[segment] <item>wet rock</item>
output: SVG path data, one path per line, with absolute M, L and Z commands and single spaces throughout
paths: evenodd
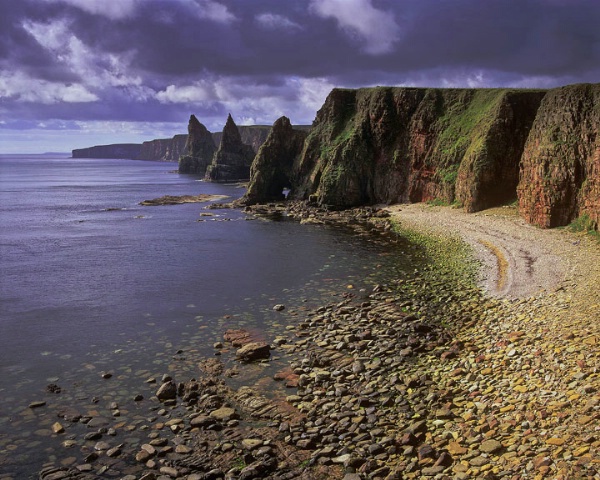
M 240 417 L 233 408 L 223 407 L 218 409 L 211 412 L 210 417 L 215 419 L 221 422 L 225 422 L 231 419 L 238 418 Z
M 249 362 L 257 360 L 266 359 L 270 358 L 270 348 L 269 344 L 262 342 L 251 342 L 238 349 L 236 353 L 236 357 L 240 360 L 244 362 Z
M 177 398 L 177 386 L 175 382 L 170 380 L 162 384 L 159 388 L 156 393 L 156 397 L 161 401 L 171 400 Z

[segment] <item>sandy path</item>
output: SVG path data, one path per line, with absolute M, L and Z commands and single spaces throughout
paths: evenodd
M 388 210 L 403 224 L 418 230 L 432 230 L 437 233 L 458 235 L 471 246 L 484 266 L 481 270 L 481 284 L 493 296 L 513 298 L 521 298 L 531 296 L 543 290 L 551 291 L 566 283 L 579 281 L 586 271 L 598 268 L 599 258 L 597 246 L 585 238 L 578 237 L 563 230 L 543 230 L 527 224 L 517 216 L 514 208 L 501 208 L 488 210 L 473 214 L 468 214 L 458 209 L 447 207 L 435 207 L 423 204 L 389 206 Z

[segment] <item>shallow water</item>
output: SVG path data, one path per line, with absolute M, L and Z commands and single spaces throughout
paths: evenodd
M 42 156 L 0 156 L 0 473 L 22 479 L 35 474 L 53 455 L 68 456 L 71 452 L 55 452 L 63 439 L 50 431 L 58 406 L 77 403 L 83 409 L 113 401 L 127 402 L 136 390 L 150 395 L 144 379 L 164 373 L 176 361 L 179 375 L 195 376 L 197 357 L 214 355 L 212 344 L 220 339 L 227 328 L 247 327 L 270 339 L 307 309 L 333 300 L 343 291 L 359 292 L 409 267 L 409 259 L 336 228 L 252 219 L 238 210 L 206 210 L 206 204 L 143 207 L 138 202 L 164 195 L 217 194 L 235 198 L 244 193 L 238 186 L 205 183 L 193 176 L 174 174 L 175 164 L 142 161 L 77 159 Z M 134 421 L 137 406 L 131 404 L 124 414 L 126 421 Z M 34 400 L 45 400 L 48 406 L 33 410 L 27 407 Z M 60 385 L 61 394 L 46 393 L 46 384 Z M 284 314 L 272 311 L 273 304 L 286 304 Z M 108 381 L 100 378 L 103 371 L 113 373 Z

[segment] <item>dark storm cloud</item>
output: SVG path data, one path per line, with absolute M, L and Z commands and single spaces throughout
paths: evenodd
M 0 127 L 11 125 L 34 125 L 35 120 L 79 121 L 172 122 L 177 131 L 185 131 L 185 121 L 192 111 L 210 127 L 218 129 L 229 110 L 242 122 L 270 123 L 284 113 L 296 122 L 309 123 L 329 90 L 335 86 L 352 87 L 378 85 L 459 86 L 510 86 L 547 87 L 576 82 L 596 82 L 600 77 L 600 3 L 596 0 L 251 0 L 0 0 Z

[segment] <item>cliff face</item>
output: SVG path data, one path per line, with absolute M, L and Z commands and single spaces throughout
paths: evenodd
M 126 159 L 137 159 L 142 149 L 142 144 L 112 144 L 110 145 L 102 145 L 90 147 L 89 148 L 77 149 L 72 150 L 72 158 L 103 158 Z
M 317 115 L 312 129 L 294 166 L 292 196 L 299 198 L 311 198 L 322 204 L 342 208 L 365 204 L 427 201 L 437 199 L 450 203 L 459 202 L 470 212 L 501 203 L 515 196 L 519 175 L 519 163 L 521 152 L 536 111 L 544 93 L 538 91 L 396 88 L 378 87 L 358 90 L 333 90 Z
M 565 225 L 582 215 L 588 215 L 597 228 L 600 218 L 600 85 L 575 85 L 548 91 L 497 89 L 427 89 L 382 87 L 354 90 L 334 89 L 318 112 L 312 128 L 303 143 L 291 133 L 291 127 L 282 120 L 261 150 L 252 169 L 252 176 L 246 200 L 249 204 L 278 198 L 283 186 L 290 186 L 292 198 L 308 199 L 337 209 L 367 204 L 440 200 L 446 203 L 456 202 L 471 212 L 502 204 L 518 198 L 521 213 L 527 221 L 545 227 Z
M 219 182 L 246 180 L 250 177 L 250 167 L 255 155 L 255 153 L 252 147 L 243 143 L 238 129 L 230 114 L 223 130 L 219 147 L 213 157 L 212 162 L 207 168 L 205 179 L 210 181 Z
M 183 154 L 187 139 L 187 135 L 181 134 L 171 138 L 163 139 L 159 139 L 143 142 L 138 159 L 145 160 L 178 161 L 179 157 Z
M 204 175 L 208 166 L 211 162 L 216 149 L 211 133 L 206 128 L 203 124 L 198 121 L 195 115 L 191 115 L 188 125 L 188 134 L 186 137 L 186 141 L 183 155 L 179 157 L 179 165 L 178 169 L 179 173 L 187 173 Z
M 528 222 L 544 227 L 552 227 L 566 225 L 582 214 L 587 214 L 597 225 L 600 220 L 600 84 L 567 86 L 549 91 L 542 102 L 524 150 L 521 169 L 521 180 L 518 188 L 520 212 Z
M 266 140 L 262 145 L 252 163 L 250 174 L 251 180 L 244 201 L 249 204 L 281 200 L 284 198 L 283 189 L 292 187 L 293 169 L 308 134 L 308 130 L 295 130 L 287 117 L 281 117 L 274 124 Z

